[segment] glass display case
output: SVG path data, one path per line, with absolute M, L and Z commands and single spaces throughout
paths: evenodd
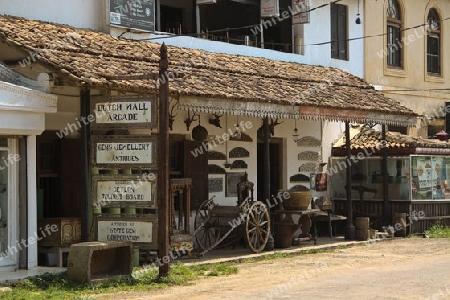
M 447 180 L 450 174 L 450 157 L 446 156 L 432 155 L 411 155 L 411 192 L 412 200 L 439 200 L 450 199 L 450 191 Z
M 447 179 L 450 178 L 450 157 L 442 155 L 409 155 L 407 156 L 388 157 L 388 186 L 389 200 L 418 200 L 423 201 L 450 200 L 450 190 Z M 352 170 L 352 199 L 383 199 L 383 192 L 382 161 L 381 157 L 369 157 L 359 160 L 356 159 L 347 161 L 345 157 L 332 157 L 330 165 L 327 172 L 330 178 L 331 190 L 331 197 L 336 198 L 346 198 L 346 170 L 349 164 Z

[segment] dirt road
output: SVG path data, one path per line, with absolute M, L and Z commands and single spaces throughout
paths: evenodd
M 108 296 L 108 299 L 217 299 L 223 300 L 234 299 L 356 299 L 450 299 L 450 239 L 429 239 L 415 238 L 413 239 L 400 239 L 335 250 L 331 252 L 315 254 L 306 254 L 289 258 L 239 264 L 239 274 L 223 277 L 206 278 L 196 281 L 191 286 L 181 286 L 153 292 L 120 293 Z

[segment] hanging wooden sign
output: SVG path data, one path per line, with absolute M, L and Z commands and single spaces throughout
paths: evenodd
M 115 217 L 107 216 L 95 216 L 96 241 L 112 241 L 131 242 L 136 245 L 153 247 L 149 250 L 154 250 L 158 249 L 157 228 L 158 228 L 156 215 L 146 215 L 145 217 L 137 216 L 119 216 Z
M 154 169 L 157 165 L 157 155 L 156 150 L 157 144 L 157 140 L 156 136 L 115 136 L 92 136 L 92 142 L 91 161 L 94 167 L 99 168 L 121 168 Z
M 101 207 L 134 206 L 132 207 L 156 209 L 156 173 L 144 173 L 143 175 L 137 176 L 116 175 L 114 176 L 94 176 L 93 181 L 94 197 L 95 195 L 94 205 Z
M 92 128 L 105 128 L 109 129 L 114 128 L 157 128 L 156 107 L 156 95 L 147 95 L 145 96 L 126 96 L 104 97 L 91 100 L 91 110 L 93 118 L 93 122 L 91 124 Z

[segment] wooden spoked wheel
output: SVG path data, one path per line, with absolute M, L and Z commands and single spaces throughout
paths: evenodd
M 198 244 L 203 250 L 210 249 L 218 240 L 220 236 L 220 225 L 218 217 L 212 217 L 211 213 L 212 209 L 215 205 L 211 198 L 203 202 L 197 210 L 194 224 L 195 236 L 196 240 Z
M 270 218 L 269 213 L 266 206 L 260 201 L 255 201 L 250 207 L 247 213 L 248 215 L 246 221 L 246 237 L 249 248 L 255 253 L 261 252 L 265 247 L 267 243 L 270 233 Z

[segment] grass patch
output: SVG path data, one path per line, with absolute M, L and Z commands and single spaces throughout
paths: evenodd
M 262 256 L 254 257 L 247 259 L 246 259 L 242 262 L 247 263 L 254 263 L 262 261 L 277 259 L 291 257 L 294 255 L 292 254 L 279 252 L 275 252 L 275 253 L 263 255 Z
M 425 232 L 426 235 L 431 238 L 450 238 L 450 228 L 446 226 L 442 225 L 441 221 L 439 220 L 438 220 L 427 230 Z
M 236 266 L 229 263 L 212 264 L 196 265 L 187 266 L 183 264 L 172 264 L 169 276 L 160 278 L 158 275 L 158 269 L 152 269 L 144 270 L 140 268 L 135 268 L 132 278 L 107 281 L 96 284 L 78 284 L 69 281 L 66 273 L 56 275 L 47 273 L 43 275 L 28 278 L 21 282 L 11 286 L 13 291 L 0 292 L 0 299 L 29 300 L 54 300 L 64 299 L 66 300 L 93 299 L 94 294 L 114 293 L 122 291 L 147 291 L 165 288 L 176 285 L 187 285 L 196 279 L 207 276 L 223 276 L 237 273 L 238 269 Z
M 337 246 L 336 249 L 347 249 L 350 247 L 347 245 L 341 244 Z
M 313 254 L 324 253 L 333 251 L 334 250 L 326 249 L 311 249 L 306 251 L 303 253 L 308 254 Z

